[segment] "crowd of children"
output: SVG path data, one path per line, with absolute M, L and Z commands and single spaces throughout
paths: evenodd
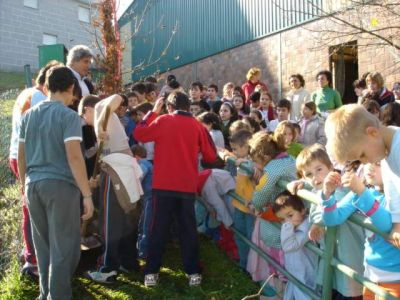
M 92 94 L 80 99 L 79 108 L 82 141 L 81 148 L 92 192 L 84 185 L 79 185 L 86 215 L 90 196 L 99 212 L 98 237 L 104 249 L 95 269 L 87 272 L 89 279 L 106 284 L 115 282 L 119 272 L 139 272 L 139 258 L 146 262 L 144 283 L 147 287 L 157 285 L 165 242 L 177 235 L 180 239 L 185 270 L 189 276 L 189 285 L 196 286 L 202 282 L 201 269 L 198 263 L 198 243 L 195 230 L 209 235 L 256 281 L 263 281 L 272 275 L 278 278 L 270 284 L 277 291 L 279 282 L 285 285 L 284 299 L 311 299 L 229 230 L 232 226 L 264 251 L 308 287 L 320 294 L 322 282 L 322 265 L 317 256 L 304 246 L 310 240 L 323 250 L 325 227 L 336 226 L 335 258 L 394 295 L 400 298 L 400 157 L 398 153 L 400 147 L 399 110 L 397 83 L 394 94 L 387 90 L 379 73 L 370 73 L 354 83 L 355 91 L 360 98 L 359 103 L 343 106 L 339 93 L 332 88 L 332 74 L 328 71 L 322 71 L 315 75 L 319 88 L 311 94 L 305 90 L 305 81 L 299 73 L 289 77 L 290 91 L 285 99 L 273 99 L 266 85 L 260 81 L 262 71 L 253 67 L 247 74 L 247 81 L 241 87 L 229 82 L 224 86 L 222 98 L 218 97 L 218 85 L 210 84 L 206 88 L 199 80 L 191 84 L 187 96 L 174 75 L 169 75 L 161 90 L 152 80 L 133 84 L 125 95 L 114 95 L 102 100 Z M 38 117 L 46 115 L 46 106 L 56 96 L 63 97 L 65 105 L 71 104 L 69 85 L 57 84 L 56 70 L 51 69 L 46 78 L 48 100 L 31 108 L 18 124 L 25 110 L 23 95 L 17 100 L 10 164 L 15 171 L 17 156 L 21 175 L 28 174 L 28 206 L 33 222 L 35 249 L 45 251 L 36 226 L 42 226 L 35 215 L 39 208 L 31 199 L 40 198 L 31 187 L 41 189 L 35 176 L 35 162 L 50 163 L 44 155 L 32 150 L 35 146 L 27 140 L 34 133 L 31 122 L 40 127 Z M 374 294 L 352 279 L 335 269 L 333 285 L 333 299 L 374 299 Z M 364 214 L 380 231 L 390 234 L 387 240 L 347 221 L 353 213 Z M 317 194 L 321 202 L 310 205 L 295 194 L 303 187 Z M 67 182 L 79 178 L 70 160 L 71 154 L 67 148 L 66 158 L 71 168 Z M 39 254 L 39 275 L 48 276 L 45 259 Z M 75 129 L 63 134 L 64 141 L 79 140 Z M 101 172 L 97 172 L 96 152 L 100 147 L 102 157 Z M 36 260 L 27 255 L 25 269 L 35 266 Z M 59 108 L 67 117 L 61 122 L 73 122 L 75 117 Z M 43 87 L 47 69 L 38 76 Z M 48 291 L 48 281 L 41 278 L 41 287 Z M 34 246 L 26 236 L 28 254 Z M 287 191 L 279 182 L 290 182 Z M 15 146 L 19 137 L 20 143 L 18 157 Z M 58 76 L 71 76 L 65 69 Z M 169 230 L 174 217 L 176 221 L 174 230 Z M 195 193 L 201 198 L 194 204 Z M 44 145 L 42 151 L 49 151 Z

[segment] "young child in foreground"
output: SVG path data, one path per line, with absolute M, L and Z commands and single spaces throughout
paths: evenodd
M 274 212 L 283 222 L 281 229 L 281 243 L 284 254 L 284 265 L 286 269 L 303 283 L 314 290 L 317 264 L 317 256 L 311 251 L 304 247 L 305 243 L 309 240 L 308 233 L 310 225 L 304 204 L 298 196 L 292 195 L 288 192 L 283 192 L 275 201 L 272 207 Z M 305 294 L 297 287 L 289 281 L 285 289 L 284 300 L 307 300 L 311 298 Z
M 357 160 L 363 163 L 376 163 L 381 161 L 383 186 L 388 208 L 391 214 L 393 225 L 392 230 L 390 235 L 391 241 L 397 248 L 400 248 L 400 157 L 400 129 L 396 127 L 388 127 L 381 125 L 377 117 L 371 114 L 361 105 L 352 104 L 343 106 L 327 117 L 325 128 L 328 142 L 327 145 L 328 152 L 340 163 Z
M 254 166 L 253 162 L 250 160 L 249 151 L 250 151 L 249 142 L 252 136 L 251 132 L 244 130 L 239 130 L 231 136 L 230 143 L 233 153 L 236 158 L 237 173 L 236 180 L 236 193 L 248 203 L 251 201 L 254 190 L 253 174 L 248 173 L 244 169 L 239 167 L 241 164 L 247 166 L 247 170 L 253 170 Z M 241 203 L 238 199 L 233 199 L 232 204 L 234 207 L 234 223 L 236 228 L 250 240 L 253 231 L 255 218 L 251 213 L 246 203 Z M 235 234 L 235 240 L 238 250 L 240 261 L 239 263 L 241 268 L 246 269 L 249 246 L 238 237 Z
M 323 188 L 324 181 L 334 169 L 328 155 L 322 145 L 315 144 L 304 149 L 299 155 L 296 160 L 297 171 L 300 173 L 304 181 L 311 187 L 313 192 L 320 194 Z M 335 256 L 342 262 L 361 274 L 363 273 L 363 249 L 364 233 L 361 227 L 351 223 L 344 223 L 337 228 L 335 248 Z M 335 269 L 334 272 L 333 299 L 362 299 L 362 286 L 339 271 Z M 310 222 L 312 223 L 309 234 L 311 240 L 318 241 L 322 239 L 324 228 L 324 224 L 322 218 L 322 206 L 311 205 L 310 212 Z M 333 195 L 338 203 L 348 193 L 348 189 L 337 187 Z M 319 268 L 317 283 L 322 285 L 321 274 L 322 268 Z M 296 189 L 289 187 L 293 193 Z M 323 248 L 323 239 L 321 242 L 321 248 Z
M 271 207 L 277 196 L 286 189 L 278 185 L 278 181 L 293 181 L 296 177 L 295 160 L 286 153 L 285 142 L 283 138 L 277 139 L 271 134 L 263 132 L 257 132 L 249 142 L 250 148 L 250 155 L 256 167 L 263 173 L 254 191 L 250 207 L 255 209 L 256 214 L 260 216 L 255 223 L 252 238 L 253 242 L 263 247 L 267 253 L 278 261 L 283 265 L 283 253 L 281 249 L 280 236 L 280 230 L 271 222 L 278 222 L 279 220 L 272 211 Z M 254 251 L 250 251 L 248 261 L 247 270 L 252 274 L 253 280 L 257 281 L 265 279 L 270 274 L 278 272 L 271 266 L 268 266 L 266 270 L 262 270 L 261 264 L 263 263 L 258 255 L 255 255 Z
M 337 172 L 331 172 L 324 181 L 323 194 L 325 198 L 322 204 L 324 208 L 323 217 L 324 223 L 328 226 L 334 226 L 342 224 L 357 210 L 361 212 L 370 219 L 373 225 L 383 232 L 389 233 L 392 228 L 392 222 L 390 213 L 387 208 L 384 195 L 379 192 L 383 189 L 380 163 L 374 164 L 366 164 L 364 167 L 365 181 L 371 187 L 366 187 L 363 181 L 353 172 L 347 172 L 341 177 Z M 400 250 L 396 248 L 381 236 L 366 230 L 366 235 L 364 255 L 365 277 L 378 284 L 385 289 L 395 297 L 400 297 Z M 340 184 L 349 188 L 352 192 L 347 194 L 338 204 L 332 194 L 332 190 Z M 374 300 L 375 296 L 372 292 L 364 287 L 363 299 Z

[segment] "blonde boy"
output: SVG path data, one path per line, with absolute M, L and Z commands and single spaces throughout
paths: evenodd
M 327 138 L 327 151 L 340 163 L 344 163 L 350 161 L 358 160 L 362 163 L 376 163 L 381 161 L 382 171 L 382 176 L 387 206 L 391 214 L 394 225 L 391 234 L 391 241 L 396 247 L 400 248 L 400 157 L 399 153 L 400 149 L 400 129 L 393 127 L 388 127 L 381 125 L 378 119 L 366 110 L 363 106 L 355 104 L 352 104 L 343 106 L 330 115 L 327 119 L 325 126 L 325 130 Z
M 323 146 L 315 144 L 302 150 L 296 160 L 296 168 L 303 180 L 292 182 L 289 187 L 289 190 L 295 194 L 296 190 L 303 187 L 305 181 L 313 190 L 318 191 L 322 190 L 324 180 L 327 175 L 333 170 L 333 166 Z M 324 228 L 317 224 L 322 224 L 322 219 L 320 214 L 313 205 L 309 216 L 313 223 L 310 229 L 309 234 L 310 239 L 314 241 L 319 241 L 322 237 L 324 233 Z
M 324 182 L 328 176 L 334 169 L 331 161 L 323 146 L 318 143 L 304 149 L 298 156 L 296 160 L 296 168 L 306 182 L 313 187 L 313 190 L 319 194 L 323 191 Z M 363 274 L 363 251 L 364 233 L 362 228 L 356 225 L 347 222 L 337 227 L 335 250 L 337 258 L 360 274 Z M 333 294 L 336 295 L 334 299 L 344 299 L 340 297 L 356 298 L 362 296 L 362 286 L 336 270 L 334 273 L 335 281 Z M 313 224 L 310 229 L 308 237 L 312 240 L 321 240 L 324 230 L 322 216 L 322 205 L 312 205 L 310 209 L 310 220 Z M 334 198 L 339 202 L 349 190 L 339 187 L 334 190 Z M 321 282 L 320 277 L 317 281 Z

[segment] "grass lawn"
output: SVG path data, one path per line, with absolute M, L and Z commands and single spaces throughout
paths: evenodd
M 127 275 L 123 274 L 119 275 L 117 283 L 111 286 L 105 286 L 91 282 L 82 275 L 83 271 L 94 267 L 99 251 L 93 250 L 82 253 L 81 263 L 73 281 L 73 287 L 74 299 L 182 299 L 204 299 L 217 300 L 240 299 L 247 295 L 256 293 L 259 288 L 237 265 L 221 252 L 213 242 L 204 237 L 200 236 L 200 258 L 204 268 L 203 272 L 204 278 L 202 287 L 190 288 L 182 267 L 179 248 L 173 245 L 168 246 L 164 259 L 164 265 L 161 271 L 159 287 L 153 288 L 146 288 L 143 284 L 143 274 L 138 273 Z M 11 128 L 11 113 L 14 100 L 0 100 L 0 125 L 2 133 L 0 137 L 0 224 L 1 231 L 0 240 L 0 299 L 34 299 L 38 296 L 39 288 L 37 283 L 20 275 L 17 258 L 22 247 L 20 223 L 22 219 L 18 186 L 10 183 L 12 178 L 7 166 L 9 135 Z
M 258 286 L 230 260 L 208 239 L 201 237 L 201 257 L 204 268 L 203 273 L 204 279 L 201 287 L 189 287 L 187 279 L 182 269 L 179 249 L 169 244 L 164 260 L 164 265 L 160 273 L 159 285 L 154 288 L 148 288 L 143 285 L 143 274 L 138 273 L 129 275 L 123 274 L 119 275 L 117 283 L 113 285 L 103 285 L 91 282 L 82 275 L 84 268 L 80 267 L 77 275 L 73 281 L 73 287 L 74 299 L 215 299 L 239 299 L 258 291 Z M 14 263 L 10 273 L 1 281 L 0 299 L 34 299 L 38 294 L 39 286 L 31 280 L 19 277 L 18 265 Z M 83 253 L 81 260 L 86 266 L 89 262 L 94 265 L 97 252 L 91 249 L 92 253 L 88 252 Z
M 0 71 L 0 92 L 3 91 L 11 89 L 17 89 L 15 88 L 21 89 L 25 87 L 24 74 L 22 73 Z

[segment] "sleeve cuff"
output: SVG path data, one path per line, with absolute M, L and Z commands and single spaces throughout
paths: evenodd
M 379 201 L 376 199 L 369 189 L 366 188 L 362 194 L 358 197 L 356 197 L 353 201 L 353 205 L 363 213 L 367 216 L 370 216 L 374 214 L 378 209 L 380 205 Z
M 71 137 L 64 139 L 64 143 L 66 143 L 66 142 L 75 140 L 82 141 L 82 137 L 76 136 L 72 137 Z
M 324 211 L 327 211 L 332 210 L 336 208 L 336 200 L 334 196 L 334 192 L 328 199 L 324 199 L 322 190 L 321 192 L 320 190 L 319 195 L 321 200 L 321 206 L 323 207 Z

